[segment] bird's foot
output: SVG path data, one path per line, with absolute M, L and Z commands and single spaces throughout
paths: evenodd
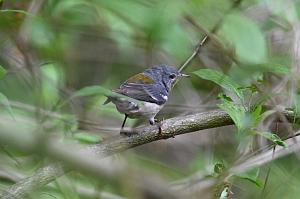
M 162 123 L 164 119 L 160 120 L 159 120 L 155 118 L 155 119 L 148 120 L 150 121 L 150 125 L 156 125 L 158 128 L 159 132 L 158 132 L 160 136 L 162 133 L 162 124 L 164 123 Z

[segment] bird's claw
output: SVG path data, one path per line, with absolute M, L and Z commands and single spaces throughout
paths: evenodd
M 160 136 L 162 133 L 162 121 L 165 119 L 159 120 L 156 118 L 152 120 L 150 120 L 150 124 L 153 125 L 155 124 L 158 128 L 159 132 L 158 132 Z

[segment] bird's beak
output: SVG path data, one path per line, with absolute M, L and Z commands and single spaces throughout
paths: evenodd
M 180 73 L 180 75 L 178 76 L 183 77 L 190 77 L 190 75 Z

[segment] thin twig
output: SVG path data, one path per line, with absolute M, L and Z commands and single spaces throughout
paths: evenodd
M 271 166 L 270 164 L 265 178 L 265 179 L 263 187 L 261 194 L 261 198 L 264 198 L 266 188 L 269 178 L 271 170 Z M 276 144 L 273 148 L 272 159 L 274 159 Z
M 194 51 L 190 57 L 188 57 L 186 61 L 180 66 L 178 71 L 181 72 L 182 72 L 187 65 L 198 55 L 200 51 L 202 46 L 210 39 L 210 35 L 216 33 L 218 31 L 222 24 L 225 17 L 223 16 L 215 25 L 210 32 L 210 34 L 209 34 L 206 34 L 200 41 L 196 47 Z M 225 16 L 229 14 L 234 9 L 239 6 L 242 1 L 243 0 L 236 0 L 228 10 L 225 14 Z
M 270 162 L 290 154 L 295 153 L 300 151 L 300 145 L 294 142 L 293 137 L 286 140 L 287 147 L 277 146 L 274 150 L 274 148 L 261 153 L 253 157 L 249 157 L 239 164 L 235 165 L 228 170 L 229 174 L 227 179 L 232 176 L 247 172 L 253 169 L 269 163 Z M 216 180 L 211 178 L 207 178 L 208 175 L 199 175 L 202 177 L 196 178 L 192 174 L 191 177 L 187 178 L 176 183 L 172 184 L 176 190 L 181 191 L 185 196 L 185 194 L 189 195 L 195 193 L 201 193 L 204 191 L 212 189 L 216 184 Z M 300 137 L 296 137 L 297 141 L 300 141 Z
M 182 65 L 179 70 L 180 73 L 193 59 L 194 59 L 199 52 L 201 47 L 202 47 L 207 40 L 208 38 L 207 34 L 200 42 L 196 47 L 196 48 L 193 53 Z

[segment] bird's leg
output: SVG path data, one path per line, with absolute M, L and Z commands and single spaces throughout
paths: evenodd
M 152 125 L 156 124 L 159 130 L 159 134 L 163 133 L 162 132 L 162 127 L 161 129 L 162 124 L 160 120 L 159 122 L 159 120 L 154 118 L 150 118 L 149 122 L 151 126 Z
M 127 133 L 122 131 L 125 125 L 128 115 L 126 113 L 125 116 L 120 130 L 120 134 L 125 134 Z

